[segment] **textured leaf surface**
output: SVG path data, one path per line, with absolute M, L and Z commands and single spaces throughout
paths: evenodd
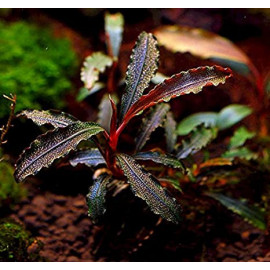
M 95 83 L 98 79 L 99 77 L 99 73 L 105 72 L 105 68 L 111 66 L 113 62 L 111 58 L 108 56 L 100 52 L 96 52 L 86 58 L 83 64 L 83 66 L 81 70 L 81 79 L 84 84 L 84 87 L 88 89 L 92 89 Z
M 216 129 L 211 129 L 205 128 L 203 126 L 199 127 L 195 130 L 194 131 L 191 136 L 188 140 L 184 140 L 182 141 L 182 145 L 180 149 L 177 154 L 177 159 L 182 159 L 186 158 L 189 154 L 193 154 L 197 152 L 204 147 L 211 141 L 216 137 L 217 133 Z
M 121 104 L 120 115 L 120 119 L 122 119 L 128 110 L 142 95 L 144 90 L 148 87 L 150 82 L 152 78 L 155 74 L 158 67 L 159 52 L 157 46 L 157 42 L 153 35 L 145 32 L 142 32 L 139 36 L 135 47 L 132 53 L 126 76 L 126 88 L 122 97 Z
M 103 174 L 96 179 L 95 178 L 93 185 L 90 187 L 89 192 L 86 196 L 88 207 L 88 214 L 95 223 L 99 218 L 101 216 L 105 213 L 106 210 L 105 205 L 105 197 L 107 189 L 107 185 L 111 179 L 111 176 L 104 174 Z
M 144 118 L 142 122 L 141 129 L 140 127 L 138 136 L 135 141 L 136 141 L 136 151 L 140 151 L 144 146 L 148 140 L 149 140 L 152 133 L 155 129 L 162 125 L 165 117 L 170 108 L 168 104 L 158 104 L 153 110 L 150 114 L 148 118 Z
M 166 118 L 164 126 L 165 130 L 166 144 L 167 150 L 169 153 L 173 152 L 174 149 L 177 142 L 176 124 L 176 122 L 174 119 L 172 112 L 168 112 Z
M 106 13 L 105 16 L 105 31 L 108 38 L 109 45 L 108 43 L 107 45 L 108 49 L 110 50 L 111 49 L 112 50 L 112 54 L 114 57 L 118 57 L 119 52 L 122 40 L 123 29 L 124 23 L 124 19 L 121 13 L 117 13 L 113 14 Z
M 177 168 L 181 169 L 183 173 L 184 171 L 185 173 L 185 169 L 182 163 L 174 157 L 170 155 L 161 154 L 158 152 L 154 152 L 148 151 L 150 152 L 140 152 L 133 156 L 135 160 L 148 160 L 165 165 L 170 167 Z
M 35 124 L 39 125 L 39 126 L 47 124 L 50 124 L 56 128 L 60 127 L 61 128 L 65 127 L 78 121 L 79 120 L 69 114 L 62 112 L 58 112 L 50 110 L 43 111 L 35 110 L 25 110 L 18 114 L 18 117 L 23 116 L 27 117 L 27 118 L 32 120 Z
M 162 83 L 158 85 L 147 94 L 142 96 L 137 102 L 133 104 L 125 116 L 124 122 L 128 122 L 133 116 L 154 105 L 161 102 L 167 102 L 171 99 L 177 97 L 181 95 L 193 93 L 196 94 L 202 90 L 206 86 L 224 84 L 227 78 L 229 78 L 232 74 L 230 69 L 217 66 L 210 67 L 206 66 L 205 67 L 201 67 L 182 72 L 173 76 Z
M 230 149 L 242 146 L 245 144 L 246 140 L 253 138 L 255 136 L 255 132 L 251 132 L 247 130 L 244 126 L 242 126 L 236 130 L 230 140 L 229 147 Z
M 175 223 L 179 222 L 180 207 L 173 197 L 172 198 L 166 190 L 162 188 L 156 179 L 149 173 L 143 170 L 143 169 L 134 159 L 129 156 L 125 154 L 116 155 L 120 165 L 120 166 L 128 180 L 135 195 L 143 199 L 150 207 L 153 212 L 160 215 L 164 218 Z
M 217 119 L 218 113 L 212 112 L 203 112 L 201 113 L 196 113 L 189 116 L 185 118 L 178 124 L 177 129 L 177 134 L 180 135 L 186 135 L 188 134 L 198 126 L 202 124 L 204 124 L 205 127 L 212 127 L 216 126 Z
M 27 176 L 31 175 L 35 175 L 38 171 L 44 167 L 49 167 L 55 159 L 59 158 L 67 154 L 71 150 L 75 149 L 81 140 L 86 140 L 95 135 L 99 133 L 104 130 L 100 126 L 95 123 L 88 122 L 84 123 L 78 122 L 64 128 L 60 128 L 50 131 L 45 134 L 38 137 L 22 154 L 20 158 L 17 163 L 16 169 L 14 175 L 17 182 L 23 181 Z
M 236 104 L 232 104 L 222 109 L 218 115 L 217 123 L 217 127 L 222 130 L 230 127 L 235 124 L 239 122 L 244 118 L 251 114 L 252 113 L 252 109 L 249 107 L 244 105 Z
M 158 40 L 159 44 L 165 46 L 169 50 L 173 52 L 179 52 L 184 53 L 188 52 L 196 56 L 200 57 L 204 59 L 211 59 L 223 65 L 229 66 L 234 69 L 243 73 L 247 71 L 250 64 L 250 60 L 245 53 L 232 43 L 232 42 L 225 38 L 215 34 L 202 29 L 188 27 L 186 26 L 165 26 L 157 29 L 154 33 Z
M 245 203 L 236 199 L 234 199 L 219 193 L 207 193 L 207 195 L 215 199 L 221 203 L 223 205 L 235 213 L 243 217 L 246 221 L 259 228 L 263 230 L 267 229 L 266 228 L 266 224 L 264 214 L 258 209 L 254 207 L 249 206 Z
M 102 155 L 98 149 L 96 148 L 93 149 L 77 151 L 75 154 L 69 161 L 72 166 L 76 166 L 79 164 L 84 164 L 90 167 L 98 166 L 98 165 L 102 164 L 106 164 L 106 163 Z

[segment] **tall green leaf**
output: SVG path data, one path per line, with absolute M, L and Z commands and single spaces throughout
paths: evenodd
M 162 188 L 158 181 L 148 172 L 147 172 L 131 157 L 125 154 L 118 154 L 117 156 L 120 166 L 128 180 L 135 195 L 145 200 L 150 207 L 153 212 L 160 215 L 164 218 L 175 223 L 179 222 L 180 207 L 174 198 L 169 195 L 166 190 Z
M 98 149 L 96 148 L 93 149 L 77 151 L 75 154 L 69 161 L 71 165 L 75 167 L 76 166 L 79 164 L 84 164 L 90 167 L 94 167 L 99 165 L 102 164 L 106 164 L 106 163 L 102 155 Z
M 69 125 L 73 124 L 79 120 L 77 119 L 71 115 L 63 112 L 59 112 L 51 110 L 44 111 L 34 110 L 24 110 L 17 115 L 18 117 L 23 116 L 27 117 L 27 118 L 32 120 L 35 124 L 39 125 L 39 126 L 47 124 L 50 124 L 56 128 L 60 127 L 61 128 L 65 127 Z
M 178 124 L 177 129 L 177 134 L 182 136 L 188 134 L 198 126 L 202 124 L 204 124 L 205 127 L 212 127 L 216 126 L 217 119 L 218 115 L 218 113 L 212 112 L 203 112 L 201 113 L 196 113 L 189 116 L 185 118 Z
M 236 104 L 232 104 L 224 108 L 219 112 L 217 122 L 217 127 L 221 130 L 228 128 L 237 123 L 252 113 L 252 109 L 249 107 L 245 105 Z
M 143 119 L 143 121 L 139 130 L 139 132 L 138 136 L 135 141 L 136 141 L 136 151 L 140 151 L 144 146 L 147 141 L 149 140 L 152 133 L 157 128 L 162 125 L 165 117 L 170 108 L 168 104 L 158 104 L 153 110 L 149 116 L 149 117 Z
M 217 130 L 215 129 L 206 128 L 202 126 L 201 126 L 194 130 L 194 131 L 191 136 L 188 140 L 184 140 L 182 141 L 182 145 L 179 150 L 177 154 L 177 158 L 179 159 L 183 159 L 187 157 L 188 155 L 193 154 L 194 154 L 204 147 L 211 141 L 215 138 L 217 134 Z
M 113 14 L 106 13 L 105 16 L 105 30 L 107 38 L 107 47 L 110 52 L 111 49 L 110 56 L 111 54 L 115 57 L 118 57 L 119 52 L 122 40 L 123 29 L 124 23 L 124 19 L 121 13 L 117 13 Z
M 86 58 L 83 64 L 83 66 L 81 70 L 81 79 L 84 84 L 84 87 L 90 90 L 94 87 L 95 82 L 98 81 L 99 75 L 99 74 L 104 72 L 106 67 L 110 67 L 111 66 L 113 62 L 112 58 L 100 52 L 96 52 Z
M 30 175 L 34 175 L 44 167 L 48 167 L 52 164 L 54 160 L 63 156 L 69 153 L 69 151 L 75 149 L 81 140 L 86 140 L 99 133 L 104 130 L 98 124 L 89 122 L 84 123 L 82 122 L 77 122 L 64 128 L 60 128 L 50 131 L 45 134 L 40 136 L 34 141 L 32 143 L 29 148 L 25 149 L 17 163 L 15 171 L 14 176 L 17 182 L 22 182 L 26 177 Z
M 239 122 L 246 117 L 252 112 L 251 108 L 245 105 L 236 104 L 232 104 L 225 107 L 219 112 L 208 112 L 196 113 L 189 116 L 185 118 L 178 124 L 177 129 L 177 135 L 186 135 L 190 133 L 194 128 L 202 124 L 206 127 L 216 127 L 221 130 L 226 129 Z
M 176 125 L 176 121 L 174 119 L 172 112 L 168 112 L 166 116 L 165 125 L 164 123 L 165 132 L 166 144 L 167 150 L 169 153 L 173 152 L 174 148 L 175 148 L 177 141 Z
M 126 88 L 122 97 L 121 103 L 120 114 L 120 120 L 122 119 L 128 110 L 142 95 L 144 90 L 148 87 L 150 82 L 152 78 L 155 74 L 157 70 L 158 66 L 159 52 L 157 46 L 157 42 L 153 35 L 145 32 L 142 32 L 139 36 L 136 44 L 133 50 L 127 72 L 126 77 Z
M 89 192 L 86 196 L 88 208 L 88 214 L 94 222 L 98 221 L 99 217 L 103 215 L 104 214 L 106 210 L 105 205 L 105 197 L 107 189 L 107 186 L 110 180 L 111 180 L 111 176 L 110 176 L 106 174 L 102 174 L 96 179 L 94 181 L 93 185 L 90 187 Z
M 139 100 L 132 105 L 124 117 L 123 122 L 126 123 L 132 118 L 136 115 L 140 113 L 144 110 L 158 103 L 171 101 L 169 100 L 176 97 L 181 95 L 193 93 L 196 94 L 200 92 L 204 87 L 213 85 L 216 86 L 220 84 L 224 84 L 226 81 L 226 79 L 232 76 L 231 70 L 228 68 L 223 68 L 219 66 L 214 66 L 210 67 L 206 66 L 204 67 L 200 67 L 179 73 L 159 84 L 147 94 L 142 96 Z
M 141 152 L 134 155 L 133 158 L 137 160 L 148 160 L 165 165 L 170 167 L 177 168 L 182 170 L 182 172 L 185 172 L 185 169 L 182 163 L 177 159 L 173 156 L 164 154 L 160 154 L 159 152 L 154 152 L 151 151 L 147 152 Z
M 257 227 L 263 230 L 267 229 L 266 228 L 266 224 L 264 214 L 257 208 L 250 206 L 243 202 L 224 195 L 219 193 L 207 193 L 205 194 L 209 196 L 220 202 L 223 205 L 228 208 L 228 209 L 241 216 L 248 222 Z

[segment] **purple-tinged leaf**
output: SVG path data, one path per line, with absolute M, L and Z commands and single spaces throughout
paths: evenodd
M 62 112 L 55 111 L 51 110 L 42 111 L 36 110 L 24 110 L 17 115 L 18 117 L 23 116 L 24 116 L 29 119 L 30 119 L 36 124 L 40 126 L 42 125 L 49 124 L 55 127 L 56 128 L 62 128 L 67 126 L 73 124 L 79 120 L 72 116 L 72 115 Z
M 150 173 L 145 171 L 133 158 L 125 154 L 118 154 L 117 157 L 119 164 L 125 175 L 135 195 L 146 201 L 146 202 L 150 207 L 153 212 L 160 215 L 164 218 L 175 223 L 179 222 L 180 207 L 174 198 L 170 196 L 166 189 L 162 188 L 157 179 L 153 177 Z
M 92 149 L 86 150 L 81 150 L 75 153 L 75 155 L 69 160 L 70 164 L 74 167 L 78 165 L 79 164 L 84 164 L 90 167 L 94 167 L 99 165 L 102 164 L 106 164 L 106 162 L 103 157 L 99 150 L 96 148 Z
M 143 121 L 141 127 L 139 131 L 139 134 L 135 141 L 136 141 L 136 152 L 141 150 L 144 146 L 146 142 L 150 139 L 151 133 L 157 128 L 162 125 L 165 117 L 170 108 L 168 104 L 158 104 L 153 110 L 149 116 L 149 117 L 143 119 Z
M 154 162 L 157 163 L 163 164 L 163 165 L 175 168 L 180 169 L 183 171 L 181 172 L 185 172 L 185 169 L 182 163 L 175 157 L 170 155 L 164 154 L 158 153 L 160 152 L 154 152 L 151 151 L 147 152 L 142 152 L 138 153 L 132 157 L 136 160 L 149 160 Z
M 166 118 L 164 125 L 165 130 L 165 134 L 167 150 L 169 153 L 173 152 L 174 149 L 177 142 L 176 124 L 177 124 L 175 120 L 174 119 L 172 112 L 168 112 Z
M 107 186 L 108 184 L 111 180 L 111 176 L 106 174 L 102 174 L 96 179 L 94 181 L 93 185 L 90 187 L 89 192 L 86 196 L 88 208 L 88 214 L 94 222 L 98 221 L 99 217 L 103 215 L 104 214 L 106 210 L 105 205 L 105 197 L 107 190 Z
M 99 133 L 104 130 L 98 124 L 89 122 L 84 123 L 82 122 L 77 122 L 64 128 L 60 128 L 50 131 L 43 135 L 39 136 L 36 140 L 31 143 L 30 147 L 25 150 L 20 157 L 17 163 L 15 171 L 14 176 L 17 182 L 22 182 L 26 177 L 30 175 L 34 175 L 44 167 L 48 167 L 52 164 L 54 160 L 64 156 L 76 148 L 76 147 L 82 140 L 86 140 Z
M 201 91 L 204 87 L 213 85 L 216 86 L 220 84 L 224 84 L 227 78 L 231 77 L 232 73 L 229 68 L 225 68 L 218 66 L 211 66 L 213 67 L 203 66 L 205 67 L 200 67 L 179 73 L 164 81 L 163 83 L 159 84 L 147 94 L 142 96 L 139 100 L 132 105 L 126 114 L 122 122 L 128 123 L 131 118 L 140 113 L 144 110 L 158 103 L 163 102 L 167 102 L 171 99 L 177 97 L 181 95 L 193 93 L 196 94 Z
M 155 74 L 158 67 L 159 51 L 157 47 L 157 42 L 153 35 L 145 32 L 142 32 L 139 36 L 136 44 L 131 56 L 130 64 L 129 64 L 126 76 L 126 88 L 122 97 L 121 103 L 120 116 L 120 121 L 129 109 L 142 95 L 144 90 L 148 87 L 150 82 L 152 78 Z
M 109 98 L 109 95 L 105 94 L 107 95 L 104 95 L 99 106 L 98 120 L 98 124 L 104 128 L 107 132 L 110 132 L 110 127 L 112 115 L 113 111 L 112 110 L 111 102 Z M 118 101 L 118 100 L 116 96 L 112 94 L 112 98 L 117 105 Z

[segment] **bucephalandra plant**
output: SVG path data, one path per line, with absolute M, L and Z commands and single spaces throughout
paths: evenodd
M 37 137 L 21 155 L 17 163 L 14 175 L 17 182 L 22 182 L 26 177 L 37 174 L 42 168 L 50 166 L 55 160 L 68 154 L 71 150 L 75 150 L 80 142 L 84 140 L 92 140 L 97 147 L 78 151 L 70 160 L 70 164 L 75 166 L 80 162 L 92 167 L 105 164 L 108 168 L 95 178 L 87 197 L 89 208 L 89 215 L 95 220 L 105 212 L 105 196 L 108 183 L 117 179 L 127 181 L 135 195 L 145 200 L 153 212 L 172 222 L 177 223 L 180 217 L 180 205 L 165 188 L 161 186 L 162 179 L 158 179 L 144 168 L 139 162 L 147 160 L 170 167 L 183 173 L 185 169 L 180 161 L 172 154 L 176 140 L 175 130 L 176 126 L 168 104 L 163 103 L 182 95 L 191 93 L 198 94 L 204 87 L 222 85 L 232 74 L 231 69 L 218 66 L 205 66 L 192 69 L 177 74 L 157 85 L 151 90 L 144 94 L 145 90 L 149 87 L 151 79 L 155 76 L 158 68 L 159 52 L 156 39 L 151 33 L 141 32 L 132 53 L 125 80 L 126 86 L 118 109 L 114 101 L 110 98 L 112 112 L 110 122 L 110 127 L 107 131 L 97 123 L 91 122 L 82 122 L 70 115 L 51 111 L 41 111 L 31 110 L 23 111 L 18 115 L 27 117 L 39 125 L 50 124 L 55 128 L 42 135 Z M 136 148 L 132 154 L 119 152 L 118 144 L 121 134 L 134 117 L 142 113 L 147 109 L 154 106 L 152 110 L 144 120 L 138 136 L 135 140 Z M 137 153 L 141 151 L 155 129 L 165 122 L 167 148 L 170 153 L 155 150 Z

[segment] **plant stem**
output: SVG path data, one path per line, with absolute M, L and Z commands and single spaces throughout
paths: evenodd
M 0 143 L 0 147 L 5 143 L 7 142 L 3 140 L 8 131 L 11 125 L 11 122 L 14 116 L 15 109 L 16 105 L 16 95 L 13 96 L 11 93 L 11 97 L 9 97 L 5 95 L 2 96 L 10 101 L 11 101 L 10 110 L 9 118 L 8 119 L 7 123 L 1 129 Z

